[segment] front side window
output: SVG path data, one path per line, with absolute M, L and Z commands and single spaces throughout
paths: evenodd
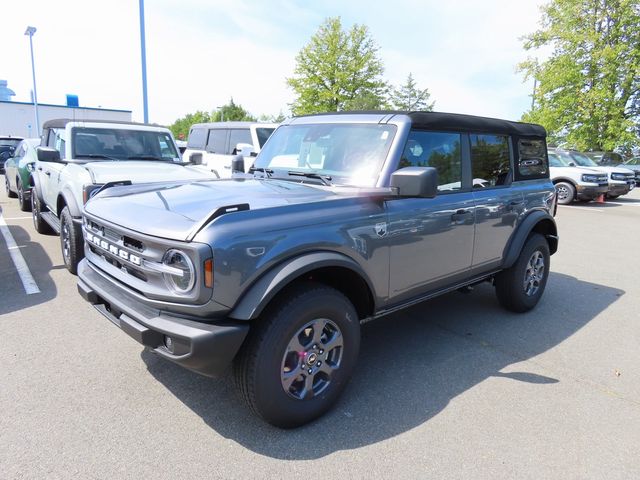
M 100 128 L 87 128 L 75 127 L 72 132 L 72 137 L 74 153 L 74 158 L 82 159 L 129 160 L 153 160 L 172 161 L 179 157 L 169 133 L 152 131 Z
M 61 160 L 66 158 L 65 143 L 65 130 L 56 128 L 49 130 L 48 136 L 47 147 L 53 148 L 59 151 Z
M 267 140 L 271 135 L 274 132 L 275 128 L 270 128 L 258 127 L 260 128 L 256 128 L 256 132 L 258 140 L 259 146 L 261 148 L 262 148 Z
M 290 176 L 290 172 L 300 175 L 320 175 L 331 179 L 331 184 L 374 187 L 388 153 L 396 132 L 395 125 L 361 124 L 344 124 L 285 125 L 275 131 L 257 158 L 254 167 L 274 170 L 273 176 Z
M 462 177 L 461 160 L 461 134 L 411 130 L 401 157 L 398 168 L 411 167 L 434 167 L 438 173 L 438 190 L 442 192 L 460 190 L 462 186 L 461 181 Z
M 192 128 L 189 134 L 187 142 L 187 148 L 193 149 L 204 150 L 207 142 L 207 134 L 208 130 L 204 128 Z
M 236 146 L 241 143 L 252 145 L 252 142 L 250 130 L 248 129 L 230 129 L 230 135 L 229 146 L 230 154 L 236 154 Z
M 473 183 L 474 188 L 488 188 L 508 185 L 511 181 L 510 151 L 509 144 L 509 137 L 501 135 L 471 134 L 470 137 Z

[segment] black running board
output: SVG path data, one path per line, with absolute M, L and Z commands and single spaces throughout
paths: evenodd
M 60 226 L 60 222 L 58 218 L 51 212 L 43 212 L 40 214 L 41 218 L 45 220 L 47 224 L 49 224 L 54 231 L 59 235 L 61 230 Z

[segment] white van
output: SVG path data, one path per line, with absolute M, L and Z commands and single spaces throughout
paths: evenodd
M 183 154 L 183 159 L 189 162 L 191 156 L 197 153 L 202 154 L 202 164 L 209 169 L 220 178 L 230 178 L 233 172 L 232 165 L 232 159 L 239 154 L 244 160 L 243 170 L 248 172 L 253 163 L 255 157 L 271 134 L 277 128 L 278 124 L 268 123 L 240 122 L 215 122 L 196 124 L 192 125 L 187 140 L 187 148 Z

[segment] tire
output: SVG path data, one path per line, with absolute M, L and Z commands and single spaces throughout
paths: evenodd
M 75 225 L 68 206 L 65 206 L 60 215 L 60 238 L 62 254 L 65 265 L 68 271 L 73 274 L 77 274 L 77 266 L 84 256 L 82 232 Z
M 41 234 L 49 234 L 53 233 L 53 229 L 51 227 L 42 217 L 40 213 L 44 207 L 40 201 L 37 194 L 37 193 L 34 187 L 31 192 L 31 202 L 32 218 L 35 230 Z
M 27 212 L 31 210 L 31 204 L 30 202 L 25 200 L 23 187 L 22 182 L 19 178 L 17 181 L 18 195 L 18 200 L 21 211 Z
M 611 199 L 615 199 L 619 197 L 621 195 L 616 195 L 606 194 L 606 198 Z
M 17 194 L 12 191 L 11 192 L 9 180 L 7 176 L 5 174 L 5 185 L 6 193 L 9 198 L 17 198 Z
M 321 284 L 304 283 L 281 294 L 260 318 L 255 321 L 244 344 L 234 363 L 234 376 L 237 387 L 251 410 L 270 424 L 282 428 L 294 428 L 316 419 L 332 407 L 349 381 L 356 363 L 360 342 L 360 326 L 358 316 L 351 302 L 339 291 Z
M 544 291 L 549 274 L 550 260 L 549 246 L 545 238 L 540 234 L 532 233 L 526 242 L 517 260 L 511 267 L 500 272 L 495 278 L 496 295 L 501 305 L 508 310 L 521 313 L 533 309 L 537 304 Z
M 571 204 L 574 199 L 576 191 L 574 186 L 568 182 L 557 182 L 555 186 L 558 204 L 565 205 Z

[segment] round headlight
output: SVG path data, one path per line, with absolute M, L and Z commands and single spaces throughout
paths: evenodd
M 163 258 L 163 265 L 176 269 L 176 273 L 163 273 L 165 282 L 172 291 L 182 294 L 189 292 L 193 287 L 195 283 L 195 270 L 192 262 L 187 255 L 179 250 L 173 249 L 166 252 Z

